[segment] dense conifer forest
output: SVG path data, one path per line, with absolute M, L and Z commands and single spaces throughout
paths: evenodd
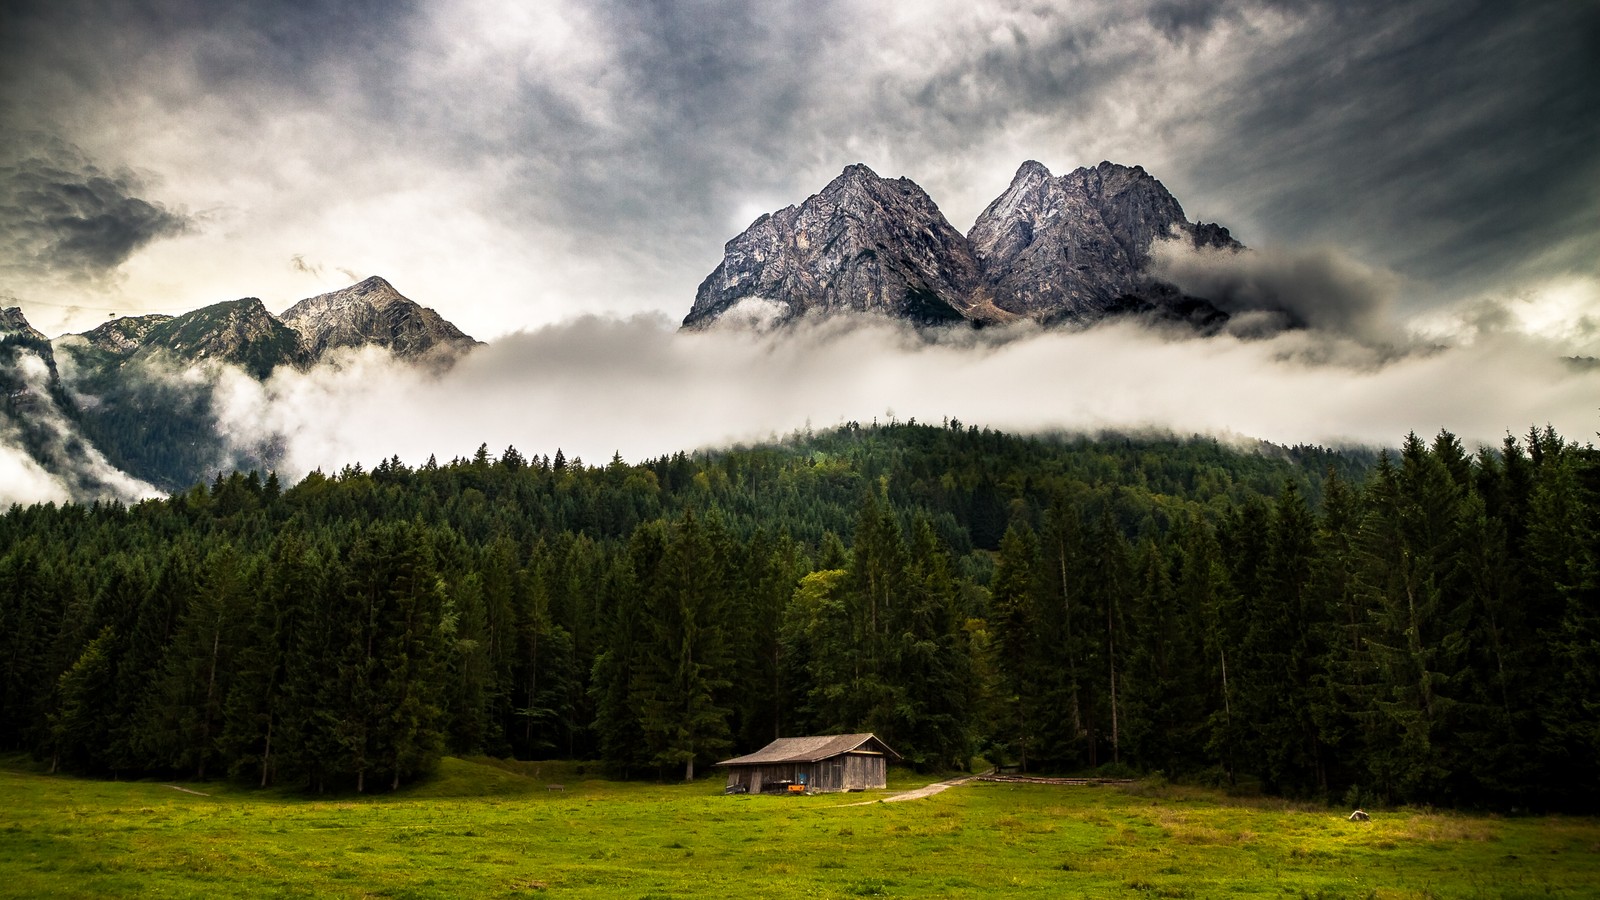
M 843 427 L 751 448 L 606 464 L 506 450 L 412 469 L 397 459 L 282 485 L 274 475 L 233 473 L 164 500 L 122 505 L 12 507 L 0 520 L 0 749 L 31 752 L 65 770 L 121 777 L 171 773 L 327 790 L 387 790 L 427 773 L 443 753 L 602 760 L 616 776 L 681 778 L 782 735 L 872 730 L 919 768 L 964 767 L 974 754 L 1034 770 L 1148 773 L 1336 802 L 1415 802 L 1502 808 L 1600 809 L 1600 454 L 1545 429 L 1471 454 L 1448 432 L 1380 454 L 1152 438 L 1016 437 L 950 422 Z

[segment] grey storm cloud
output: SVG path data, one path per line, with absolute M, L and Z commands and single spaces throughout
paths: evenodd
M 441 432 L 490 443 L 636 456 L 896 411 L 1022 429 L 1167 426 L 1290 440 L 1389 440 L 1442 425 L 1484 439 L 1546 419 L 1575 434 L 1592 429 L 1594 381 L 1557 363 L 1574 342 L 1592 349 L 1600 286 L 1600 7 L 1592 0 L 923 0 L 537 0 L 0 0 L 0 276 L 36 321 L 58 310 L 168 311 L 248 294 L 289 302 L 349 267 L 417 286 L 413 295 L 492 344 L 444 379 L 369 360 L 229 388 L 240 429 L 268 422 L 307 466 L 429 454 Z M 929 346 L 882 325 L 777 338 L 673 333 L 726 241 L 758 215 L 804 200 L 851 162 L 918 181 L 962 231 L 1030 157 L 1060 172 L 1106 159 L 1150 170 L 1196 219 L 1226 224 L 1253 254 L 1161 253 L 1164 276 L 1235 311 L 1237 319 L 1279 315 L 1305 330 L 1171 341 L 1124 323 L 1077 333 L 1002 332 Z M 1441 337 L 1384 350 L 1386 332 L 1408 314 L 1439 314 Z M 1000 396 L 993 384 L 1042 384 L 1046 391 Z
M 1252 69 L 1229 84 L 1215 110 L 1214 139 L 1195 147 L 1185 166 L 1210 198 L 1242 214 L 1279 243 L 1334 243 L 1407 275 L 1455 289 L 1486 280 L 1536 276 L 1540 269 L 1595 270 L 1594 240 L 1600 216 L 1600 3 L 1560 1 L 1504 3 L 1488 0 L 1415 0 L 1304 5 L 1301 12 L 1312 26 L 1297 31 Z
M 69 277 L 100 277 L 117 268 L 141 247 L 157 239 L 181 233 L 191 224 L 185 213 L 137 195 L 147 191 L 143 180 L 130 170 L 105 171 L 86 161 L 75 148 L 44 136 L 23 134 L 0 138 L 0 265 L 25 265 Z
M 9 3 L 0 12 L 0 127 L 47 130 L 105 157 L 121 132 L 139 133 L 141 151 L 167 158 L 105 159 L 176 182 L 201 169 L 212 174 L 194 208 L 230 204 L 233 174 L 271 214 L 241 209 L 259 227 L 304 225 L 326 208 L 349 209 L 352 221 L 423 179 L 461 192 L 431 192 L 484 228 L 469 296 L 484 296 L 496 265 L 549 280 L 517 288 L 621 310 L 682 314 L 725 241 L 757 215 L 803 199 L 851 162 L 917 180 L 964 230 L 1024 158 L 1039 158 L 1058 172 L 1107 158 L 1156 173 L 1195 217 L 1221 222 L 1249 245 L 1334 246 L 1420 286 L 1396 302 L 1415 307 L 1565 274 L 1600 275 L 1593 249 L 1600 224 L 1600 5 L 1589 0 L 1355 0 L 1059 0 L 932 0 L 915 6 L 870 0 L 546 0 L 533 4 L 448 0 L 427 4 L 348 0 L 64 0 Z M 428 258 L 405 247 L 394 254 L 447 285 L 459 253 Z M 307 256 L 353 260 L 348 249 L 296 244 Z M 163 209 L 131 186 L 126 195 Z
M 1204 297 L 1231 314 L 1274 313 L 1289 327 L 1325 330 L 1375 346 L 1397 342 L 1391 312 L 1401 281 L 1393 274 L 1368 267 L 1333 248 L 1240 250 L 1195 246 L 1186 240 L 1165 240 L 1152 247 L 1152 273 L 1193 296 Z
M 822 184 L 796 184 L 795 174 L 848 164 L 850 142 L 891 147 L 903 174 L 936 180 L 941 158 L 959 155 L 1031 117 L 1081 117 L 1089 123 L 1151 89 L 1141 79 L 1215 81 L 1196 107 L 1135 123 L 1154 137 L 1151 165 L 1192 205 L 1233 214 L 1246 235 L 1261 242 L 1335 244 L 1400 273 L 1455 288 L 1506 273 L 1532 276 L 1539 265 L 1593 270 L 1592 240 L 1600 222 L 1600 5 L 1566 0 L 1515 4 L 1422 0 L 1400 3 L 1298 2 L 1041 4 L 1021 12 L 989 4 L 998 35 L 932 31 L 926 60 L 869 62 L 871 44 L 850 29 L 873 35 L 878 27 L 871 5 L 722 2 L 598 5 L 594 9 L 613 40 L 627 122 L 609 136 L 596 133 L 589 164 L 560 167 L 553 198 L 575 227 L 650 240 L 685 230 L 714 247 L 730 235 L 718 211 L 738 192 L 778 193 L 793 203 Z M 1208 53 L 1242 59 L 1236 73 L 1207 73 Z M 550 141 L 545 108 L 530 101 L 530 124 Z M 1181 128 L 1199 143 L 1160 147 L 1159 140 Z M 1072 147 L 1042 147 L 1035 153 L 1071 154 Z M 1223 49 L 1203 49 L 1216 36 Z
M 409 49 L 404 33 L 416 4 L 402 0 L 34 0 L 7 0 L 2 9 L 8 24 L 0 40 L 11 53 L 0 69 L 9 76 L 26 77 L 48 57 L 51 67 L 70 74 L 73 83 L 56 85 L 56 90 L 113 90 L 119 81 L 148 74 L 146 67 L 176 48 L 206 86 L 220 91 L 271 84 L 316 92 L 334 63 L 350 64 L 376 74 Z M 372 89 L 382 89 L 386 82 L 374 78 Z

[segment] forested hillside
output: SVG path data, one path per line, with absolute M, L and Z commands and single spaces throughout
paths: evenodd
M 0 744 L 88 774 L 181 773 L 328 789 L 384 789 L 426 773 L 443 752 L 604 760 L 618 775 L 679 777 L 784 734 L 873 730 L 919 767 L 962 765 L 974 753 L 1040 770 L 1111 766 L 1337 800 L 1593 809 L 1600 805 L 1600 456 L 1547 430 L 1471 455 L 1448 433 L 1386 455 L 1150 438 L 1020 438 L 952 423 L 839 428 L 754 448 L 607 465 L 483 448 L 471 459 L 316 473 L 285 489 L 274 475 L 235 474 L 164 500 L 122 505 L 13 507 L 0 521 Z

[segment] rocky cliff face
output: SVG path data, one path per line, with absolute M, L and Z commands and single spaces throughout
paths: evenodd
M 0 309 L 0 404 L 0 408 L 15 423 L 20 426 L 44 414 L 57 415 L 63 405 L 70 405 L 62 389 L 54 349 L 48 338 L 31 326 L 19 307 Z
M 52 397 L 60 393 L 58 372 L 51 342 L 28 322 L 19 307 L 0 309 L 0 396 L 8 413 L 25 415 L 39 403 L 54 403 Z
M 1220 246 L 1239 246 L 1221 227 L 1190 224 L 1176 198 L 1140 167 L 1131 168 L 1107 162 L 1055 177 L 1042 165 L 1031 160 L 1021 166 L 1008 189 L 981 214 L 968 234 L 983 268 L 983 281 L 997 306 L 1011 313 L 1049 321 L 1093 319 L 1117 308 L 1129 296 L 1157 302 L 1161 293 L 1145 274 L 1153 241 L 1173 235 Z
M 44 335 L 33 328 L 27 320 L 19 307 L 0 308 L 0 339 L 16 336 L 39 341 L 47 341 Z
M 371 277 L 351 287 L 305 299 L 293 305 L 280 316 L 282 322 L 297 332 L 302 344 L 313 358 L 319 358 L 335 348 L 375 345 L 387 348 L 397 356 L 408 357 L 459 352 L 478 344 L 430 308 L 423 307 L 400 294 L 383 278 Z
M 968 319 L 979 270 L 969 242 L 952 228 L 926 193 L 908 179 L 884 180 L 865 165 L 853 165 L 805 202 L 762 217 L 726 245 L 724 260 L 700 286 L 684 327 L 701 327 L 736 309 L 786 320 L 808 314 L 846 311 L 877 312 L 926 324 Z
M 909 180 L 884 181 L 864 166 L 851 166 L 823 191 L 802 203 L 761 219 L 727 245 L 723 262 L 702 284 L 684 327 L 702 327 L 749 301 L 764 301 L 786 319 L 809 313 L 851 310 L 874 311 L 924 324 L 957 321 L 987 323 L 1026 318 L 1047 322 L 1081 322 L 1129 311 L 1206 323 L 1221 315 L 1202 300 L 1186 297 L 1146 276 L 1152 242 L 1172 235 L 1210 246 L 1239 247 L 1221 226 L 1189 223 L 1175 197 L 1141 168 L 1105 163 L 1055 177 L 1043 165 L 1030 160 L 1022 165 L 1007 190 L 982 213 L 966 237 L 956 234 L 924 192 Z

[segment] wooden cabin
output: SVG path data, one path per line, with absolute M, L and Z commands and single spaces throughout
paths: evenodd
M 891 758 L 898 760 L 899 756 L 872 733 L 839 735 L 781 738 L 754 753 L 716 763 L 728 770 L 727 792 L 732 793 L 751 793 L 795 791 L 815 793 L 886 788 L 887 764 Z

